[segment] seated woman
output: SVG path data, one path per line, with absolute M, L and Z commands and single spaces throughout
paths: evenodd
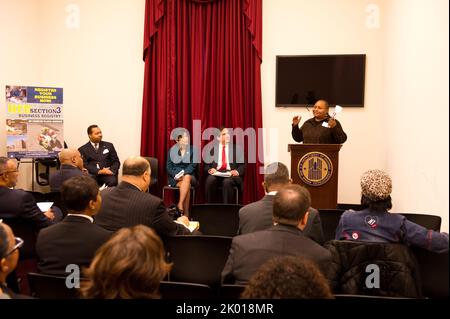
M 84 298 L 93 299 L 155 299 L 160 298 L 159 291 L 160 282 L 167 274 L 170 271 L 171 265 L 166 263 L 165 258 L 164 246 L 161 240 L 151 228 L 143 225 L 139 225 L 129 228 L 123 228 L 116 232 L 97 252 L 92 262 L 86 272 L 88 281 L 82 283 L 81 291 Z
M 169 151 L 166 168 L 167 168 L 169 182 L 169 186 L 175 187 L 173 186 L 179 187 L 179 200 L 176 208 L 183 214 L 188 217 L 189 216 L 190 194 L 191 186 L 195 186 L 197 183 L 196 174 L 198 163 L 194 162 L 195 149 L 189 144 L 189 133 L 185 128 L 177 132 L 177 142 Z
M 449 237 L 447 233 L 442 233 L 427 229 L 408 220 L 400 214 L 392 214 L 388 212 L 392 207 L 391 195 L 392 187 L 392 183 L 391 179 L 385 172 L 378 170 L 369 170 L 362 175 L 360 184 L 362 193 L 361 203 L 365 209 L 358 211 L 348 211 L 344 212 L 340 219 L 336 232 L 336 239 L 354 240 L 358 241 L 387 243 L 391 242 L 395 243 L 399 242 L 409 245 L 414 245 L 435 252 L 440 253 L 448 251 L 449 247 Z

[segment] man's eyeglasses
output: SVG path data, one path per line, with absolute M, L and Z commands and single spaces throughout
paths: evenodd
M 3 175 L 10 173 L 18 173 L 19 172 L 18 169 L 15 170 L 2 172 L 1 171 L 0 176 Z
M 12 254 L 13 252 L 23 246 L 24 242 L 24 240 L 19 237 L 15 237 L 15 244 L 13 248 L 7 253 L 2 257 L 5 258 Z

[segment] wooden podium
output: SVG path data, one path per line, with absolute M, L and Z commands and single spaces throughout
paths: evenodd
M 288 150 L 291 154 L 291 177 L 294 183 L 301 185 L 307 188 L 310 192 L 312 201 L 311 206 L 317 209 L 336 209 L 337 205 L 338 178 L 339 158 L 339 151 L 342 146 L 341 144 L 288 144 Z

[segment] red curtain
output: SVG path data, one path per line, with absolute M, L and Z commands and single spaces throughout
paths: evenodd
M 170 140 L 170 132 L 177 127 L 184 127 L 190 130 L 192 139 L 193 120 L 201 120 L 201 129 L 223 125 L 230 128 L 255 129 L 262 128 L 261 84 L 260 73 L 262 42 L 262 0 L 146 0 L 144 40 L 144 50 L 145 72 L 141 140 L 141 155 L 157 157 L 159 161 L 159 179 L 164 185 L 167 178 L 165 170 L 168 149 L 174 144 Z M 261 184 L 263 177 L 259 173 L 260 164 L 256 155 L 257 163 L 247 163 L 246 172 L 244 179 L 244 203 L 258 200 L 263 194 Z M 244 149 L 249 150 L 255 147 L 246 139 Z M 256 139 L 257 145 L 262 144 L 257 133 Z M 203 145 L 209 141 L 202 141 Z

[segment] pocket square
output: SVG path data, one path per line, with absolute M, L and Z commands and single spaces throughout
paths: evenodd
M 109 153 L 109 150 L 108 149 L 104 149 L 103 154 Z

